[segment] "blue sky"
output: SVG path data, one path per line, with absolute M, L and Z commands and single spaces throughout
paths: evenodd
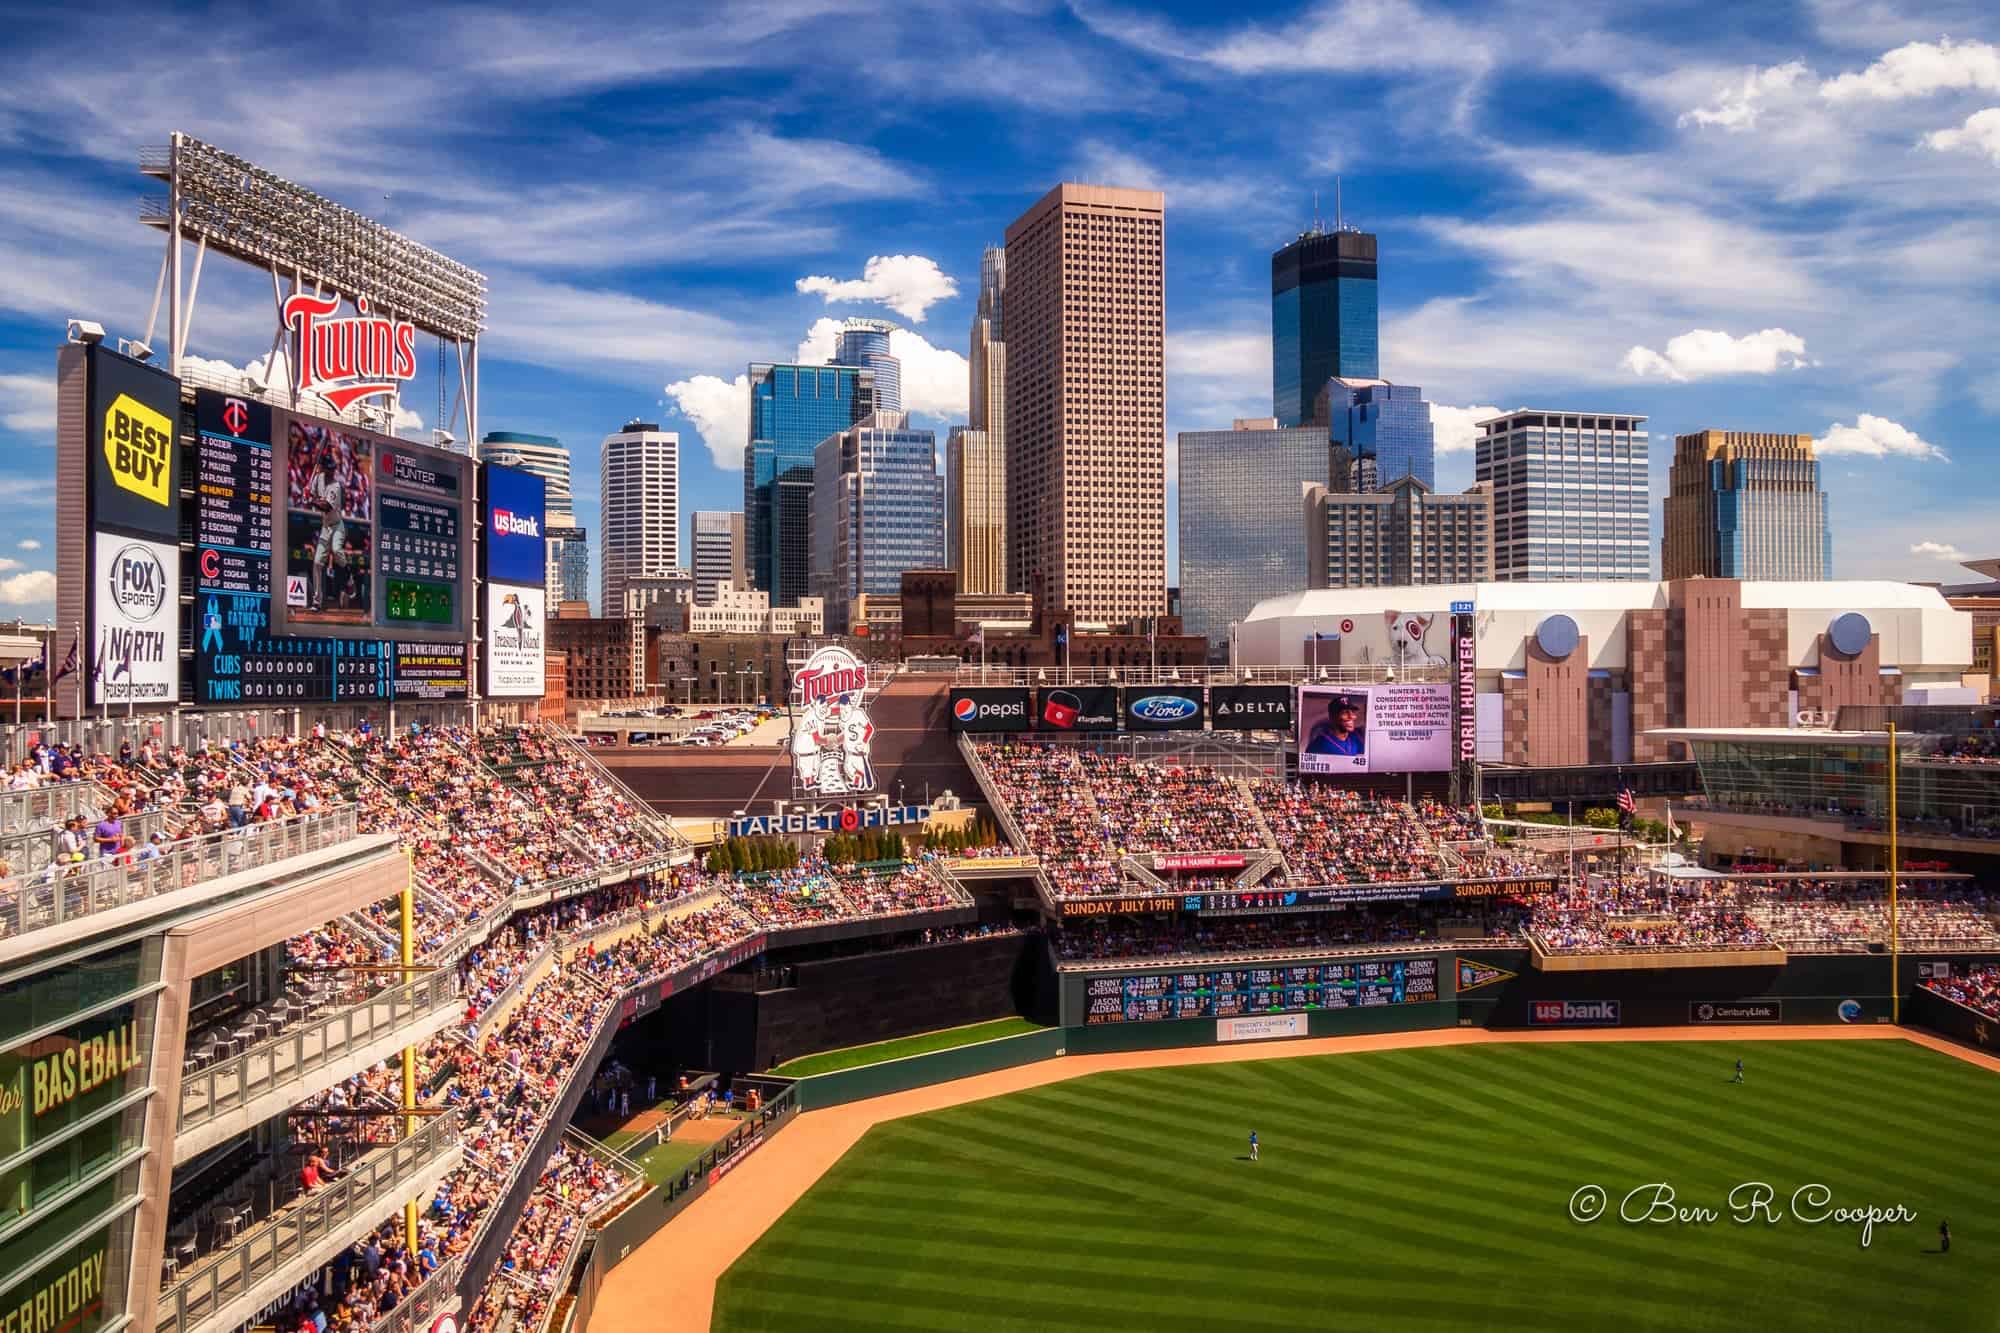
M 1438 410 L 1441 485 L 1469 484 L 1472 409 L 1531 406 L 1646 413 L 1652 420 L 1655 518 L 1673 433 L 1711 427 L 1810 432 L 1824 440 L 1839 575 L 1958 580 L 1956 556 L 1995 555 L 1995 426 L 2000 423 L 2000 17 L 1980 3 L 1448 4 L 1368 0 L 1236 10 L 1026 1 L 882 5 L 800 2 L 511 10 L 500 6 L 197 10 L 165 5 L 0 10 L 11 50 L 0 121 L 0 615 L 48 616 L 53 594 L 53 352 L 67 315 L 95 317 L 117 335 L 142 331 L 162 246 L 137 220 L 139 151 L 179 127 L 330 195 L 490 274 L 493 312 L 483 355 L 482 426 L 558 435 L 574 448 L 582 521 L 596 528 L 596 442 L 633 416 L 680 430 L 688 507 L 738 507 L 744 363 L 827 345 L 821 320 L 868 314 L 902 321 L 906 403 L 942 435 L 965 411 L 964 355 L 982 245 L 1058 179 L 1161 188 L 1167 195 L 1168 435 L 1270 412 L 1268 257 L 1343 186 L 1347 218 L 1381 237 L 1384 375 L 1422 385 Z M 268 278 L 221 262 L 206 268 L 190 351 L 238 367 L 262 355 L 270 340 Z M 437 421 L 437 388 L 426 374 L 405 401 L 426 426 Z

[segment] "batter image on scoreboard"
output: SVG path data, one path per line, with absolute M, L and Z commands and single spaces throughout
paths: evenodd
M 291 623 L 364 624 L 371 623 L 371 442 L 323 424 L 293 418 L 288 421 L 287 476 L 287 539 L 285 597 Z

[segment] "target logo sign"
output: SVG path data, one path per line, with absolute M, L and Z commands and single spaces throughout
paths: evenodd
M 1343 618 L 1339 624 L 1339 631 L 1343 634 L 1352 634 L 1355 629 L 1355 622 L 1350 618 Z

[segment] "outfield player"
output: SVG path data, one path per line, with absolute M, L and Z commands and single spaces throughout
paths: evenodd
M 345 545 L 344 512 L 345 490 L 336 473 L 337 461 L 332 448 L 321 450 L 318 459 L 318 469 L 308 482 L 306 493 L 309 507 L 320 516 L 320 527 L 312 552 L 312 589 L 311 610 L 323 610 L 325 576 L 330 567 L 346 568 L 347 562 Z
M 1731 1081 L 1739 1084 L 1744 1082 L 1744 1064 L 1742 1058 L 1737 1058 L 1735 1065 L 1735 1070 L 1734 1075 Z
M 1254 1162 L 1259 1161 L 1259 1140 L 1256 1132 L 1252 1130 L 1249 1136 L 1250 1159 Z

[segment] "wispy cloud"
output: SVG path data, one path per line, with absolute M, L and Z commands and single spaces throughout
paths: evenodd
M 1894 101 L 1922 97 L 1942 91 L 1969 90 L 2000 91 L 2000 47 L 1981 41 L 1955 42 L 1947 37 L 1935 42 L 1912 42 L 1890 51 L 1860 72 L 1843 74 L 1823 82 L 1819 94 L 1829 102 Z
M 1909 548 L 1910 554 L 1918 556 L 1956 563 L 1962 562 L 1968 558 L 1956 545 L 1927 540 L 1911 544 Z
M 0 374 L 0 427 L 36 436 L 35 443 L 52 444 L 56 420 L 56 387 L 53 377 L 44 375 Z

